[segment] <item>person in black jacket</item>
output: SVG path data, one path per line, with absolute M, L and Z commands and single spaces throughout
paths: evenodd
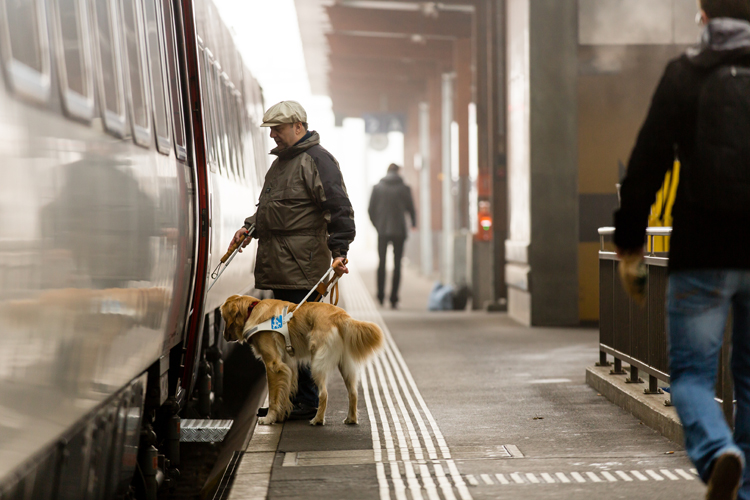
M 401 271 L 401 263 L 407 232 L 405 214 L 409 214 L 413 228 L 416 227 L 416 216 L 411 191 L 398 173 L 400 167 L 394 163 L 388 166 L 387 174 L 373 189 L 368 210 L 369 216 L 378 233 L 378 242 L 379 264 L 377 275 L 377 296 L 379 303 L 383 304 L 385 296 L 385 269 L 388 244 L 392 244 L 394 257 L 394 269 L 391 290 L 390 300 L 392 308 L 396 309 L 399 300 L 398 293 Z
M 700 20 L 706 26 L 699 46 L 669 63 L 653 97 L 651 106 L 631 155 L 626 175 L 621 187 L 621 207 L 615 214 L 615 245 L 623 263 L 642 260 L 648 213 L 666 173 L 678 159 L 681 165 L 680 182 L 673 211 L 674 219 L 670 250 L 667 302 L 672 400 L 683 425 L 687 452 L 708 488 L 707 499 L 750 499 L 750 482 L 745 460 L 750 454 L 750 239 L 747 232 L 750 227 L 750 0 L 700 0 Z M 734 435 L 725 421 L 715 396 L 718 359 L 729 309 L 733 309 L 733 351 L 732 368 L 737 402 Z

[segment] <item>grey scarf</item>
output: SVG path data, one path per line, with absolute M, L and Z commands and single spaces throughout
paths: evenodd
M 722 61 L 726 58 L 745 53 L 750 52 L 750 22 L 732 18 L 717 18 L 709 21 L 702 34 L 698 46 L 688 50 L 687 54 L 691 61 L 699 65 L 712 65 Z

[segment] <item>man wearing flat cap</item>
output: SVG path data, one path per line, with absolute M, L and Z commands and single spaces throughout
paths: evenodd
M 255 223 L 254 237 L 258 238 L 258 248 L 254 274 L 256 288 L 272 290 L 276 299 L 299 303 L 316 284 L 333 263 L 338 273 L 348 273 L 345 263 L 349 246 L 355 236 L 354 214 L 338 163 L 334 157 L 320 145 L 320 138 L 317 132 L 308 130 L 307 116 L 303 107 L 295 101 L 282 101 L 268 109 L 263 118 L 262 127 L 271 127 L 270 136 L 276 143 L 276 147 L 270 152 L 278 157 L 267 172 L 255 214 L 247 218 L 243 227 L 236 232 L 233 242 L 241 240 L 251 226 Z M 317 388 L 313 381 L 308 366 L 299 370 L 298 389 L 290 419 L 305 419 L 314 417 L 318 404 Z M 246 239 L 243 246 L 250 242 Z

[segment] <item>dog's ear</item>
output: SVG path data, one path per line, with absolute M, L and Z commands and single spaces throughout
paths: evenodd
M 242 315 L 241 309 L 242 297 L 238 295 L 234 295 L 228 299 L 225 303 L 226 307 L 226 320 L 235 320 Z
M 247 308 L 245 304 L 246 298 L 240 295 L 233 295 L 226 300 L 220 309 L 225 323 L 224 339 L 229 340 L 239 340 L 239 337 L 235 338 L 242 329 L 246 320 Z

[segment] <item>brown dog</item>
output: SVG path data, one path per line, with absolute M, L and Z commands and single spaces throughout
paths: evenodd
M 297 364 L 310 362 L 312 376 L 319 390 L 319 406 L 315 417 L 309 422 L 313 425 L 324 425 L 328 393 L 326 386 L 328 373 L 337 366 L 346 384 L 349 398 L 349 412 L 344 424 L 357 424 L 357 378 L 358 366 L 363 363 L 383 345 L 383 332 L 375 323 L 354 320 L 341 308 L 320 302 L 306 303 L 297 310 L 297 304 L 273 299 L 259 300 L 250 296 L 232 295 L 221 307 L 221 313 L 226 325 L 223 338 L 228 341 L 243 341 L 243 332 L 281 313 L 286 305 L 295 313 L 288 326 L 295 355 L 290 357 L 285 348 L 285 338 L 278 332 L 260 331 L 250 337 L 249 342 L 256 356 L 263 361 L 266 367 L 269 392 L 269 410 L 267 416 L 260 419 L 259 424 L 269 424 L 286 419 L 292 409 L 290 397 L 297 391 Z

